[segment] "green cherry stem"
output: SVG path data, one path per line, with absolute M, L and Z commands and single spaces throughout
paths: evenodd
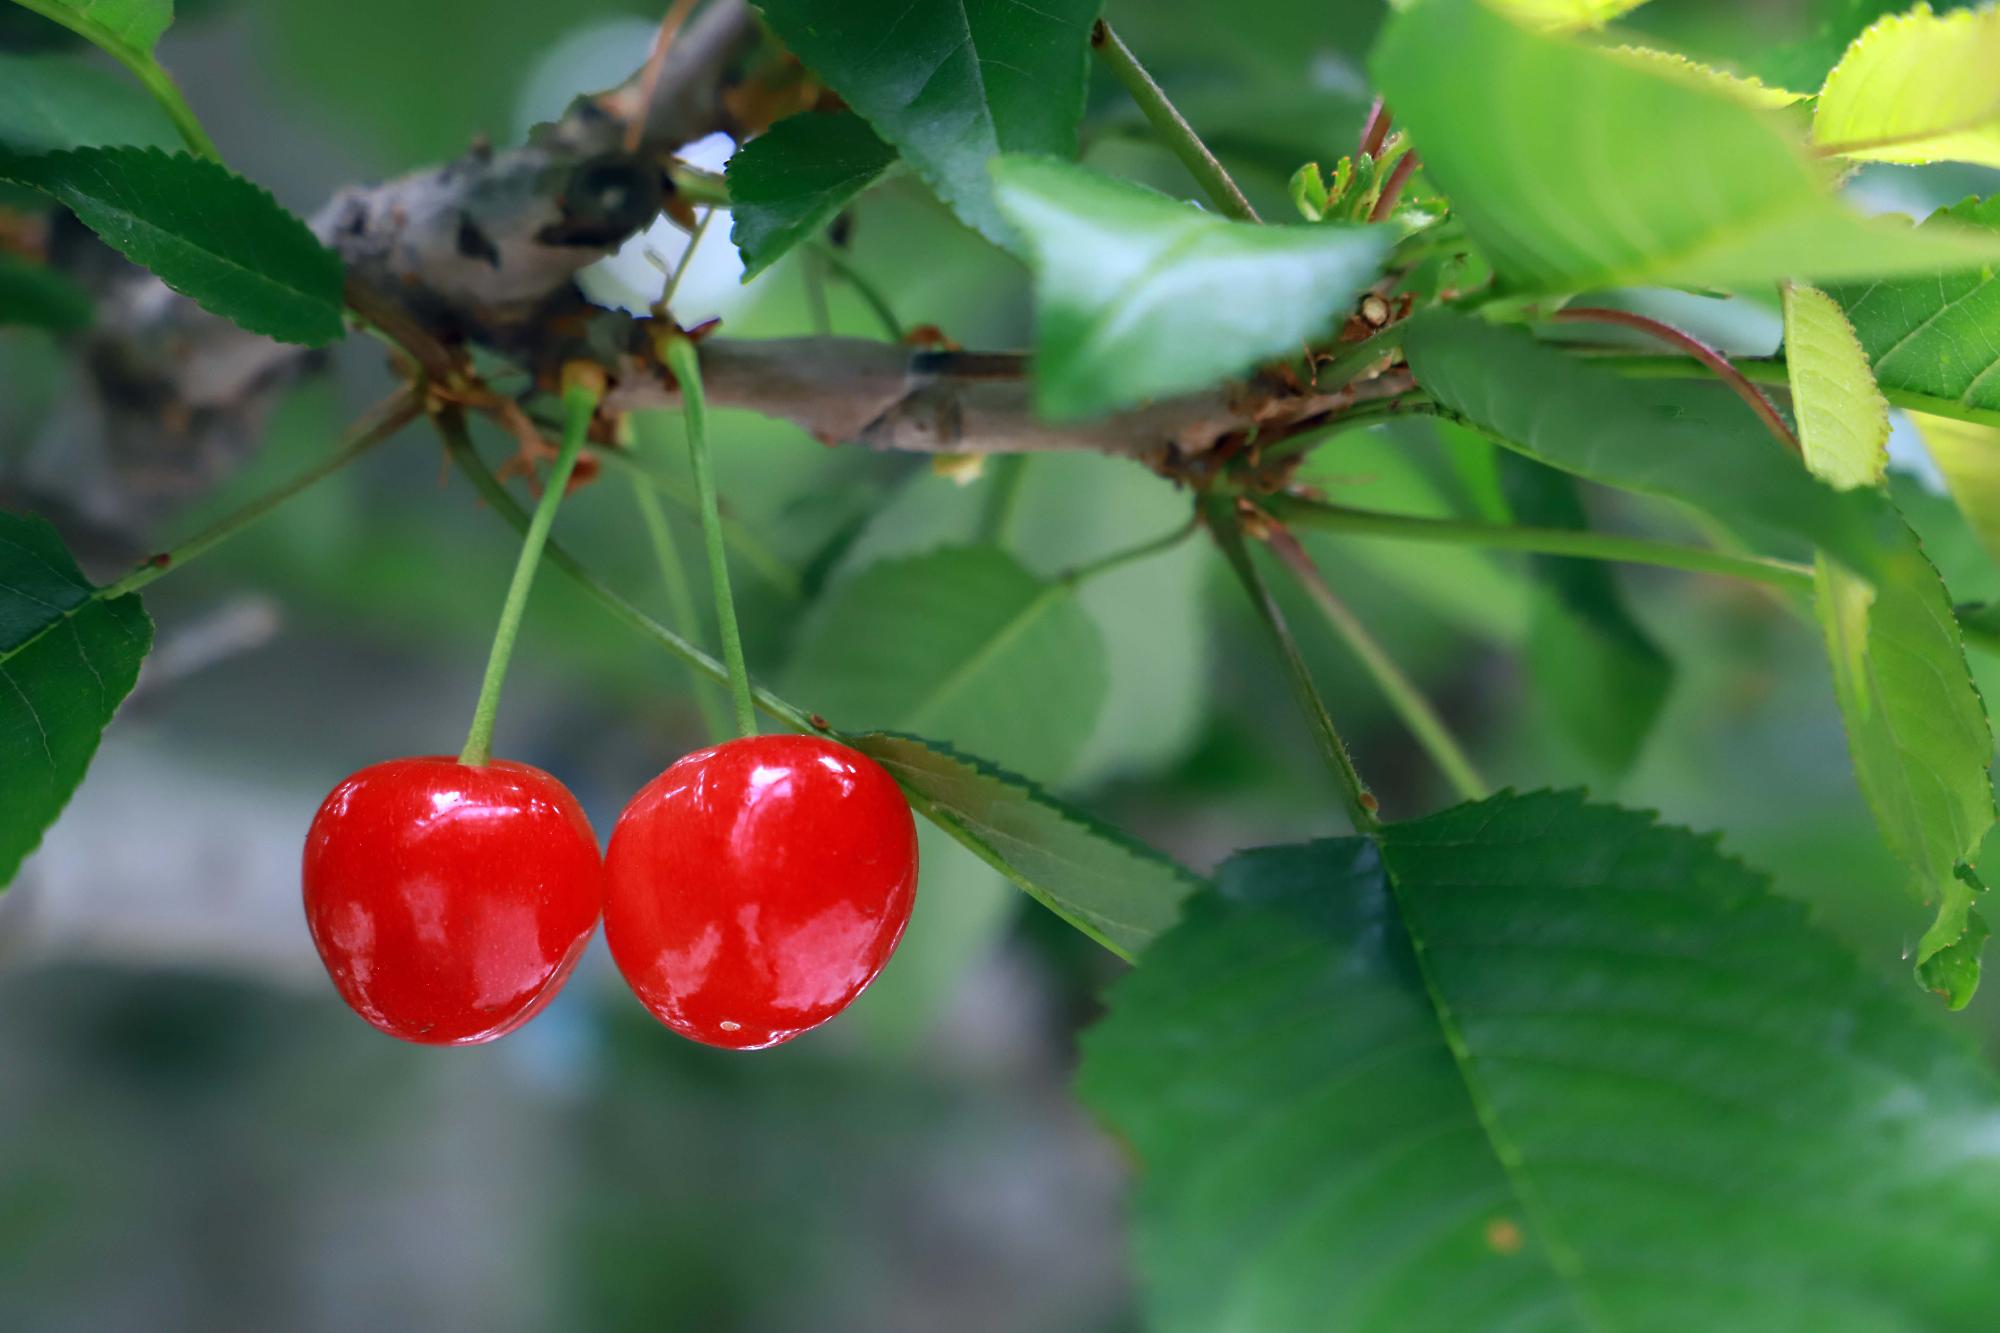
M 707 428 L 707 412 L 695 342 L 676 330 L 660 337 L 661 358 L 681 390 L 692 469 L 695 480 L 724 660 L 727 666 L 737 732 L 743 737 L 756 733 L 755 711 L 731 587 Z
M 1223 213 L 1238 220 L 1255 223 L 1262 221 L 1238 185 L 1107 21 L 1099 19 L 1091 30 L 1091 45 L 1161 137 Z
M 698 635 L 698 623 L 693 596 L 680 554 L 658 494 L 637 474 L 628 479 L 658 565 L 670 619 L 676 632 L 692 640 Z M 731 720 L 712 681 L 694 673 L 692 688 L 709 737 L 718 741 L 728 736 Z
M 1279 607 L 1252 560 L 1234 504 L 1229 496 L 1212 494 L 1203 501 L 1209 529 L 1245 589 L 1259 617 L 1270 632 L 1300 704 L 1311 723 L 1323 755 L 1336 780 L 1356 832 L 1369 833 L 1381 828 L 1377 801 L 1368 790 L 1311 677 L 1307 663 Z
M 711 681 L 725 683 L 728 675 L 726 666 L 685 637 L 659 623 L 605 583 L 555 541 L 548 542 L 544 550 L 545 560 L 622 624 L 649 639 Z M 462 415 L 447 411 L 433 418 L 452 459 L 490 509 L 518 532 L 527 532 L 531 518 L 481 461 L 466 432 Z M 751 691 L 758 707 L 781 723 L 801 733 L 839 734 L 815 722 L 813 715 L 759 686 Z
M 459 762 L 474 767 L 486 765 L 492 754 L 492 738 L 500 694 L 534 578 L 557 510 L 563 498 L 602 392 L 602 372 L 566 374 L 563 390 L 564 430 L 558 454 L 525 534 L 501 612 L 468 736 Z

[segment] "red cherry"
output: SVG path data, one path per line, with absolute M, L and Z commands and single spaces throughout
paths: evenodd
M 684 756 L 639 792 L 620 817 L 607 852 L 606 940 L 628 984 L 657 1019 L 685 1036 L 719 1047 L 754 1050 L 783 1042 L 837 1015 L 875 977 L 896 947 L 914 906 L 918 847 L 909 806 L 892 778 L 867 756 L 818 736 L 768 735 L 740 739 Z
M 340 995 L 362 1017 L 388 1035 L 423 1044 L 470 1045 L 498 1038 L 533 1017 L 558 991 L 584 951 L 601 909 L 604 876 L 595 836 L 573 795 L 556 778 L 532 766 L 500 760 L 473 767 L 449 756 L 393 759 L 358 771 L 334 788 L 316 815 L 304 843 L 304 905 L 313 940 Z

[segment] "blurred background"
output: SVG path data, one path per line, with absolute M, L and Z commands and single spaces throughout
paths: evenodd
M 364 763 L 459 745 L 516 541 L 443 467 L 435 440 L 413 430 L 147 595 L 160 645 L 71 807 L 0 904 L 0 1330 L 383 1330 L 1114 1330 L 1135 1327 L 1120 1219 L 1126 1164 L 1065 1093 L 1076 1033 L 1118 964 L 929 828 L 912 933 L 879 982 L 843 1019 L 786 1047 L 749 1057 L 698 1049 L 655 1026 L 620 984 L 601 945 L 543 1018 L 492 1047 L 436 1052 L 383 1039 L 338 1003 L 317 963 L 297 905 L 299 840 L 325 790 Z M 1816 632 L 1754 588 L 1656 571 L 1620 572 L 1639 625 L 1671 663 L 1663 717 L 1623 772 L 1562 709 L 1561 666 L 1527 652 L 1545 597 L 1526 562 L 1508 555 L 1312 537 L 1332 583 L 1438 703 L 1495 786 L 1574 785 L 1725 835 L 1891 974 L 1923 925 L 1855 790 Z M 637 0 L 351 0 L 341 5 L 185 0 L 162 50 L 230 162 L 306 214 L 337 188 L 450 158 L 481 133 L 502 144 L 643 61 L 662 7 Z M 1019 767 L 1204 872 L 1236 848 L 1342 831 L 1336 805 L 1269 651 L 1213 552 L 1192 542 L 1089 584 L 1081 600 L 1105 647 L 1108 688 L 1093 727 L 1022 735 Z M 1129 462 L 1051 456 L 947 478 L 919 460 L 822 447 L 787 426 L 728 413 L 716 438 L 752 667 L 811 708 L 814 684 L 789 664 L 819 602 L 874 562 L 992 533 L 1039 574 L 1160 534 L 1187 515 L 1186 497 Z M 1283 182 L 1298 164 L 1350 151 L 1367 101 L 1360 61 L 1380 13 L 1369 3 L 1112 0 L 1110 16 L 1271 218 L 1289 216 Z M 498 731 L 501 751 L 561 776 L 606 832 L 629 793 L 706 736 L 687 673 L 551 578 L 537 586 Z M 905 325 L 932 323 L 969 348 L 1027 345 L 1026 275 L 902 177 L 864 197 L 851 216 L 849 262 L 881 286 Z M 258 455 L 222 488 L 143 535 L 161 545 L 312 461 L 389 382 L 378 346 L 355 338 L 282 402 Z M 1338 500 L 1425 514 L 1478 514 L 1461 440 L 1413 424 L 1327 442 L 1306 475 Z M 789 259 L 747 287 L 720 225 L 693 262 L 676 313 L 721 316 L 734 335 L 878 330 L 855 291 Z M 1391 815 L 1439 807 L 1450 795 L 1341 645 L 1302 601 L 1291 607 L 1323 685 Z M 45 334 L 0 328 L 0 469 L 58 479 L 74 464 L 60 410 L 72 355 Z M 567 503 L 557 535 L 635 599 L 666 612 L 632 492 L 609 473 Z M 2000 577 L 1939 491 L 1917 439 L 1898 431 L 1898 493 L 1961 602 L 2000 597 Z M 1803 6 L 1659 3 L 1636 26 L 1691 49 L 1749 50 L 1807 31 Z M 1084 133 L 1088 161 L 1185 195 L 1189 185 L 1110 86 L 1096 86 Z M 1777 313 L 1751 303 L 1631 293 L 1614 296 L 1748 354 L 1776 346 Z M 1995 184 L 1974 172 L 1879 169 L 1851 183 L 1865 207 L 1916 214 Z M 666 224 L 588 277 L 595 298 L 644 307 L 686 238 Z M 636 448 L 675 487 L 683 454 L 676 420 L 640 422 Z M 61 47 L 53 24 L 3 8 L 0 51 Z M 1597 522 L 1675 532 L 1678 518 L 1591 498 Z M 2000 1000 L 1989 982 L 1966 1021 L 2000 1045 Z M 672 506 L 674 539 L 698 561 L 693 515 Z M 2000 699 L 2000 659 L 1974 654 L 1986 697 Z M 1018 500 L 996 521 L 995 487 L 1019 484 Z

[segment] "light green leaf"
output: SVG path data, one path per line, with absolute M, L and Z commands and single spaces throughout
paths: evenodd
M 1975 853 L 1996 815 L 1988 769 L 1993 743 L 1983 705 L 1966 663 L 1958 625 L 1945 587 L 1908 528 L 1899 523 L 1889 555 L 1872 584 L 1823 556 L 1817 562 L 1816 599 L 1859 785 L 1891 849 L 1911 868 L 1927 901 L 1939 902 L 1938 920 L 1917 949 L 1918 975 L 1957 1008 L 1969 1000 L 1978 975 L 1977 937 L 1986 929 L 1970 908 L 1972 888 L 1957 872 Z M 1812 473 L 1841 488 L 1874 486 L 1886 470 L 1887 405 L 1876 387 L 1863 349 L 1833 300 L 1810 288 L 1790 288 L 1784 298 L 1788 374 L 1806 462 Z
M 1079 1093 L 1139 1158 L 1136 1250 L 1149 1326 L 1170 1333 L 1233 1329 L 1409 1333 L 1413 1330 L 1986 1330 L 2000 1251 L 2000 1088 L 1969 1044 L 1873 976 L 1711 840 L 1569 794 L 1498 797 L 1358 838 L 1239 855 L 1111 992 L 1109 1017 L 1085 1037 Z
M 1424 158 L 1426 177 L 1450 197 L 1456 215 L 1511 288 L 1527 294 L 1634 285 L 1745 286 L 1788 278 L 1815 280 L 1892 275 L 2000 261 L 2000 238 L 1907 227 L 1854 214 L 1830 195 L 1826 177 L 1775 118 L 1685 78 L 1642 69 L 1611 51 L 1523 30 L 1473 0 L 1429 0 L 1392 20 L 1371 64 L 1378 84 Z
M 1816 102 L 1812 135 L 1821 150 L 1859 159 L 1900 163 L 1921 163 L 1952 160 L 2000 166 L 2000 25 L 2000 9 L 1989 6 L 1937 14 L 1921 3 L 1909 12 L 1882 18 L 1860 35 L 1829 75 Z
M 916 728 L 1008 767 L 1054 780 L 1067 772 L 1096 722 L 1107 689 L 1103 645 L 1068 585 L 1040 580 L 996 547 L 957 547 L 874 565 L 826 595 L 809 616 L 784 677 L 792 693 L 813 700 L 821 713 L 842 730 Z
M 1828 290 L 1850 319 L 1883 388 L 1922 393 L 1983 409 L 2000 409 L 2000 284 L 1992 264 L 1952 266 L 1918 276 L 1833 287 Z M 1977 229 L 2000 240 L 2000 196 L 1987 199 L 1970 198 L 1936 213 L 1919 228 L 1920 233 L 1947 226 L 1960 230 Z
M 1600 27 L 1623 14 L 1639 7 L 1646 0 L 1495 0 L 1494 8 L 1526 26 L 1545 31 L 1571 31 Z
M 1812 478 L 1727 390 L 1623 380 L 1542 344 L 1523 331 L 1436 312 L 1410 321 L 1404 347 L 1419 386 L 1500 442 L 1549 465 L 1607 485 L 1686 502 L 1766 541 L 1786 532 L 1822 545 L 1859 570 L 1873 568 L 1878 534 L 1891 529 L 1873 496 L 1839 493 Z
M 338 257 L 319 242 L 299 219 L 282 209 L 266 191 L 213 162 L 154 149 L 93 147 L 32 157 L 0 153 L 0 178 L 41 190 L 63 203 L 114 249 L 154 272 L 170 287 L 249 330 L 285 341 L 319 346 L 342 336 L 342 266 Z
M 846 112 L 835 114 L 798 114 L 782 120 L 731 156 L 726 169 L 732 220 L 731 239 L 743 256 L 746 283 L 793 247 L 817 234 L 851 201 L 895 163 L 895 153 L 858 117 Z
M 1204 883 L 1169 859 L 1050 794 L 1031 781 L 937 743 L 910 736 L 878 733 L 847 737 L 848 742 L 877 761 L 901 783 L 917 808 L 1049 909 L 1124 957 L 1131 957 L 1176 920 L 1180 903 Z
M 1845 315 L 1828 294 L 1807 286 L 1787 285 L 1782 298 L 1788 378 L 1805 463 L 1811 472 L 1839 490 L 1878 484 L 1887 470 L 1888 405 L 1874 379 L 1867 357 Z
M 98 46 L 126 58 L 150 61 L 154 47 L 171 22 L 174 13 L 172 0 L 16 0 L 24 6 L 72 29 Z
M 179 136 L 156 101 L 131 81 L 76 59 L 59 56 L 21 56 L 0 54 L 0 148 L 27 153 L 116 143 L 171 148 L 179 146 Z
M 27 325 L 63 332 L 79 331 L 90 326 L 94 312 L 90 297 L 68 277 L 45 266 L 0 253 L 0 325 Z
M 1635 762 L 1666 704 L 1674 672 L 1665 654 L 1628 607 L 1613 569 L 1601 562 L 1542 556 L 1531 561 L 1543 593 L 1536 601 L 1528 645 L 1529 679 L 1543 705 L 1577 748 L 1608 773 L 1621 774 Z M 1590 524 L 1573 478 L 1521 457 L 1503 457 L 1501 474 L 1513 520 L 1525 526 L 1584 530 Z
M 1928 451 L 1945 480 L 1950 493 L 1984 549 L 1996 562 L 2000 562 L 2000 430 L 1939 417 L 1921 416 L 1916 419 Z
M 1611 53 L 1640 69 L 1656 74 L 1679 78 L 1707 91 L 1720 93 L 1757 108 L 1773 110 L 1789 106 L 1807 98 L 1809 94 L 1771 86 L 1754 77 L 1738 74 L 1695 61 L 1681 53 L 1628 45 L 1610 48 Z
M 152 625 L 135 594 L 104 600 L 84 578 L 49 524 L 37 518 L 0 513 L 0 887 L 6 886 L 58 816 L 85 773 L 107 723 L 132 686 L 151 643 Z
M 1036 404 L 1050 418 L 1075 419 L 1211 385 L 1271 357 L 1296 352 L 1302 340 L 1323 336 L 1345 316 L 1362 289 L 1375 278 L 1394 237 L 1390 228 L 1329 225 L 1264 226 L 1233 221 L 1082 167 L 1039 159 L 1007 158 L 994 165 L 1000 207 L 1025 238 L 1037 280 Z
M 995 205 L 986 163 L 997 154 L 1011 152 L 1074 157 L 1086 86 L 1089 33 L 1102 0 L 925 0 L 849 0 L 834 6 L 817 0 L 758 0 L 776 35 L 898 151 L 961 219 L 1001 245 L 1013 240 Z

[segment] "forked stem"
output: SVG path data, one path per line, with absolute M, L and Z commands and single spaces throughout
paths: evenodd
M 1370 793 L 1313 682 L 1306 661 L 1281 612 L 1253 562 L 1244 542 L 1241 523 L 1230 497 L 1211 495 L 1203 501 L 1209 528 L 1249 596 L 1255 610 L 1271 634 L 1296 695 L 1311 724 L 1323 756 L 1334 775 L 1355 830 L 1365 833 L 1381 828 L 1376 798 Z
M 484 766 L 491 758 L 493 733 L 501 691 L 540 558 L 603 391 L 602 374 L 566 374 L 563 392 L 564 429 L 559 452 L 525 534 L 502 608 L 468 736 L 459 761 L 470 766 Z
M 1464 801 L 1478 801 L 1490 794 L 1485 781 L 1430 702 L 1350 608 L 1335 593 L 1305 549 L 1285 527 L 1272 522 L 1265 541 L 1290 571 L 1363 665 L 1400 718 Z

